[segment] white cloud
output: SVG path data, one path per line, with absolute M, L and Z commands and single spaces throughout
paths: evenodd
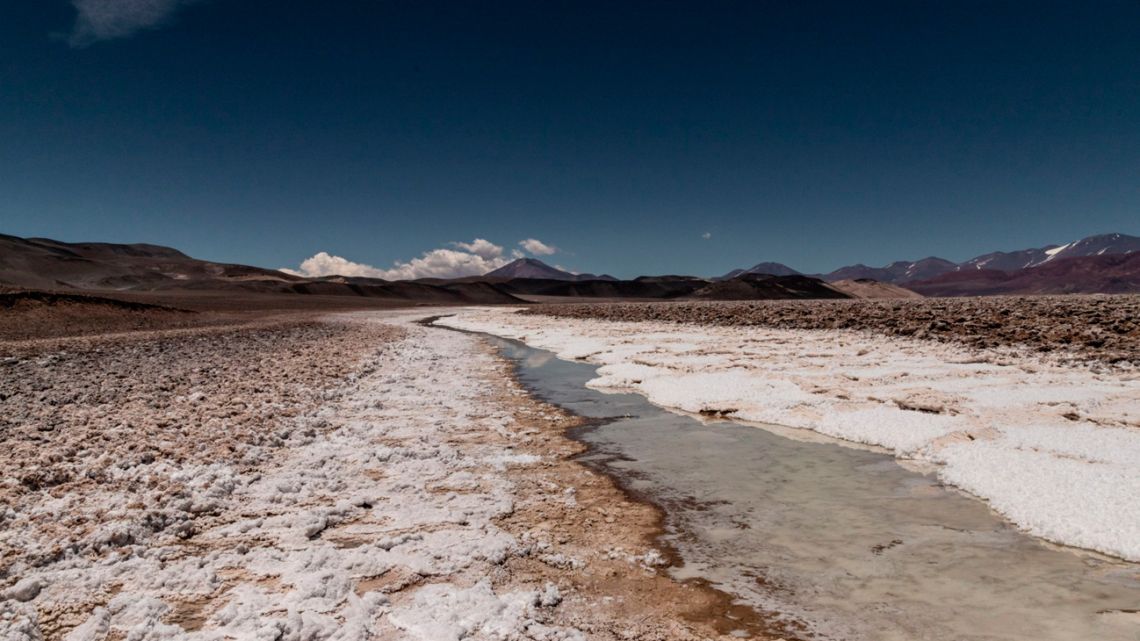
M 551 255 L 557 252 L 557 248 L 548 245 L 537 239 L 529 238 L 518 242 L 524 249 L 534 255 Z
M 339 256 L 332 255 L 326 252 L 320 252 L 301 263 L 298 270 L 283 268 L 278 270 L 295 276 L 310 277 L 319 277 L 336 275 L 362 277 L 383 278 L 384 271 L 370 265 L 353 262 Z
M 470 242 L 450 242 L 448 248 L 433 249 L 409 261 L 396 261 L 391 269 L 383 269 L 367 264 L 354 262 L 345 258 L 324 252 L 320 252 L 302 262 L 298 269 L 282 268 L 278 271 L 301 277 L 313 278 L 338 275 L 342 276 L 379 278 L 387 280 L 408 280 L 422 278 L 454 278 L 481 275 L 505 265 L 515 259 L 523 258 L 526 254 L 518 249 L 512 249 L 507 256 L 503 247 L 481 238 L 477 238 Z M 528 238 L 517 243 L 532 255 L 552 255 L 560 250 L 536 239 Z
M 75 47 L 87 46 L 97 41 L 125 37 L 143 29 L 159 27 L 163 24 L 180 8 L 198 0 L 71 0 L 77 11 L 76 21 L 67 42 Z
M 505 249 L 484 239 L 476 239 L 470 243 L 454 242 L 449 244 L 457 249 L 441 248 L 428 251 L 419 257 L 405 262 L 397 261 L 391 269 L 382 269 L 371 265 L 355 262 L 322 251 L 300 263 L 299 269 L 282 268 L 278 271 L 309 278 L 338 275 L 345 276 L 379 278 L 389 280 L 406 280 L 422 278 L 456 278 L 483 274 L 503 266 L 513 260 L 503 255 Z
M 502 256 L 503 252 L 503 247 L 494 244 L 484 239 L 477 238 L 470 243 L 457 242 L 449 243 L 453 246 L 487 259 L 493 259 Z
M 711 232 L 705 232 L 701 234 L 701 238 L 707 240 L 711 239 L 712 235 Z
M 510 259 L 500 256 L 488 258 L 475 253 L 450 249 L 436 249 L 424 253 L 421 257 L 405 262 L 397 262 L 395 267 L 384 271 L 384 278 L 391 280 L 400 280 L 422 278 L 455 278 L 467 276 L 481 275 L 510 263 Z

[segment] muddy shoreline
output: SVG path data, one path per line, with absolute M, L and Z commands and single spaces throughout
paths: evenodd
M 707 580 L 700 578 L 677 579 L 667 576 L 666 571 L 683 567 L 685 561 L 676 547 L 668 541 L 668 508 L 651 494 L 634 489 L 629 476 L 606 463 L 619 457 L 619 454 L 598 448 L 583 438 L 586 434 L 623 417 L 594 418 L 582 416 L 564 408 L 524 384 L 519 375 L 519 364 L 489 342 L 487 334 L 433 325 L 441 316 L 432 316 L 416 322 L 421 326 L 446 329 L 478 337 L 503 365 L 509 381 L 535 402 L 551 408 L 563 417 L 550 435 L 573 445 L 565 460 L 571 464 L 589 470 L 604 479 L 623 501 L 646 508 L 651 516 L 644 522 L 624 523 L 629 533 L 660 554 L 662 562 L 656 566 L 658 578 L 696 593 L 686 596 L 696 603 L 697 607 L 678 612 L 657 614 L 673 614 L 694 625 L 708 628 L 716 634 L 730 636 L 744 632 L 754 639 L 779 639 L 789 641 L 800 641 L 802 630 L 776 620 L 776 613 L 759 612 L 750 606 L 739 604 L 735 596 L 716 588 Z M 590 460 L 599 456 L 605 457 L 602 461 Z M 692 505 L 699 505 L 699 501 L 692 499 Z
M 583 417 L 559 406 L 523 384 L 518 375 L 518 363 L 496 350 L 499 356 L 507 366 L 512 381 L 539 402 L 553 407 L 570 418 L 570 422 L 562 427 L 559 436 L 575 444 L 577 452 L 569 457 L 569 461 L 592 471 L 605 478 L 620 495 L 623 501 L 649 508 L 653 517 L 646 524 L 628 524 L 631 530 L 660 553 L 664 563 L 659 568 L 662 572 L 683 567 L 685 563 L 677 547 L 668 541 L 668 507 L 652 494 L 635 489 L 632 483 L 633 477 L 609 465 L 608 462 L 622 458 L 620 454 L 597 447 L 584 438 L 586 434 L 623 417 L 601 418 Z M 708 580 L 700 578 L 676 579 L 665 576 L 667 580 L 703 595 L 704 604 L 698 609 L 679 613 L 682 618 L 697 625 L 707 625 L 723 636 L 744 631 L 750 634 L 748 638 L 799 641 L 803 631 L 787 623 L 776 620 L 776 613 L 759 612 L 750 606 L 739 604 L 737 597 L 715 587 Z M 693 497 L 690 506 L 699 507 L 700 502 Z M 671 534 L 685 536 L 684 532 L 679 531 Z
M 666 503 L 651 493 L 635 489 L 632 482 L 640 476 L 631 471 L 622 471 L 609 464 L 617 460 L 633 460 L 618 453 L 593 444 L 584 438 L 586 434 L 600 427 L 603 422 L 591 422 L 567 430 L 566 437 L 584 446 L 586 450 L 574 457 L 574 461 L 607 477 L 622 494 L 625 500 L 646 505 L 654 510 L 656 518 L 651 531 L 651 539 L 654 547 L 661 551 L 667 563 L 662 569 L 677 570 L 684 568 L 686 563 L 677 547 L 666 538 L 671 534 L 682 539 L 694 536 L 680 527 L 671 533 L 668 528 L 669 508 Z M 760 638 L 774 637 L 787 641 L 805 641 L 802 627 L 775 620 L 780 613 L 758 611 L 751 606 L 740 604 L 736 596 L 717 588 L 706 578 L 673 579 L 708 594 L 713 598 L 713 604 L 695 615 L 685 616 L 694 621 L 708 621 L 720 633 L 729 634 L 735 629 L 744 628 Z M 700 510 L 705 503 L 691 496 L 686 502 L 689 509 Z M 764 577 L 757 577 L 757 583 L 766 585 Z

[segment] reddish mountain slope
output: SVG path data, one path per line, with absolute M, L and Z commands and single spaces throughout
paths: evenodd
M 870 267 L 860 264 L 841 268 L 823 276 L 823 279 L 830 282 L 844 280 L 869 279 L 889 283 L 901 283 L 932 278 L 952 270 L 957 266 L 953 262 L 937 257 L 929 257 L 916 261 L 897 261 L 881 268 Z
M 994 252 L 980 256 L 965 262 L 956 267 L 956 271 L 982 270 L 983 269 L 1007 271 L 1040 266 L 1053 261 L 1067 258 L 1116 254 L 1127 254 L 1140 251 L 1140 237 L 1115 233 L 1092 236 L 1060 246 L 1054 245 L 1011 252 Z
M 936 278 L 906 284 L 908 288 L 927 296 L 962 296 L 1008 294 L 1126 293 L 1140 292 L 1140 251 L 1127 254 L 1109 254 L 1055 259 L 1037 267 L 1008 271 L 979 269 L 946 273 Z

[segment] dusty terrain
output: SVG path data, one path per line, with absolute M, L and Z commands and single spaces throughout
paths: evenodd
M 111 298 L 85 295 L 21 290 L 0 291 L 0 341 L 16 341 L 161 329 L 165 330 L 226 324 L 236 322 L 236 318 L 218 314 L 205 314 L 170 306 Z
M 1140 365 L 1140 295 L 1112 296 L 1065 296 L 879 300 L 633 303 L 561 305 L 545 305 L 522 312 L 570 318 L 624 321 L 653 321 L 730 326 L 756 326 L 782 329 L 861 330 L 879 335 L 898 336 L 959 344 L 974 348 L 1014 347 L 1066 359 Z
M 228 638 L 385 638 L 682 639 L 715 638 L 742 631 L 762 639 L 767 629 L 764 620 L 703 585 L 674 583 L 661 572 L 671 557 L 653 546 L 662 516 L 653 508 L 626 498 L 609 480 L 570 460 L 581 446 L 561 436 L 577 420 L 525 395 L 510 379 L 510 367 L 475 337 L 412 323 L 421 313 L 253 320 L 245 324 L 0 343 L 0 461 L 6 473 L 0 491 L 0 630 L 4 639 Z
M 854 298 L 863 299 L 906 299 L 923 298 L 920 294 L 898 285 L 866 279 L 846 279 L 827 283 L 832 287 L 841 291 Z

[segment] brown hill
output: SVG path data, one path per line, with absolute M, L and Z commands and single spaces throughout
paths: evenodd
M 892 299 L 923 298 L 921 294 L 897 285 L 876 281 L 872 279 L 861 278 L 830 282 L 830 286 L 854 298 L 865 299 Z
M 266 280 L 280 283 L 303 280 L 277 271 L 242 265 L 216 263 L 194 259 L 172 248 L 145 244 L 67 243 L 41 238 L 24 239 L 0 234 L 0 282 L 33 288 L 117 290 L 176 288 L 204 281 L 210 282 L 256 280 Z
M 1110 254 L 1056 259 L 1036 267 L 1007 271 L 979 269 L 968 271 L 950 272 L 929 280 L 908 283 L 907 287 L 927 296 L 967 296 L 1009 294 L 1133 293 L 1140 292 L 1140 251 L 1126 254 Z
M 669 299 L 688 295 L 708 284 L 705 280 L 693 277 L 679 276 L 656 276 L 654 277 L 642 277 L 632 280 L 594 280 L 572 281 L 549 279 L 515 279 L 499 283 L 499 288 L 516 295 L 573 297 L 584 298 Z
M 451 283 L 437 284 L 344 277 L 304 278 L 273 270 L 243 265 L 219 263 L 194 259 L 175 249 L 148 244 L 67 243 L 51 240 L 0 235 L 0 283 L 24 288 L 132 292 L 229 292 L 237 294 L 274 294 L 363 297 L 396 301 L 459 304 L 471 303 L 490 304 L 524 302 L 495 285 L 487 283 Z
M 795 299 L 825 299 L 850 298 L 848 294 L 831 287 L 820 279 L 799 275 L 775 276 L 763 274 L 745 274 L 731 279 L 713 282 L 692 293 L 689 298 L 709 300 L 772 300 Z

